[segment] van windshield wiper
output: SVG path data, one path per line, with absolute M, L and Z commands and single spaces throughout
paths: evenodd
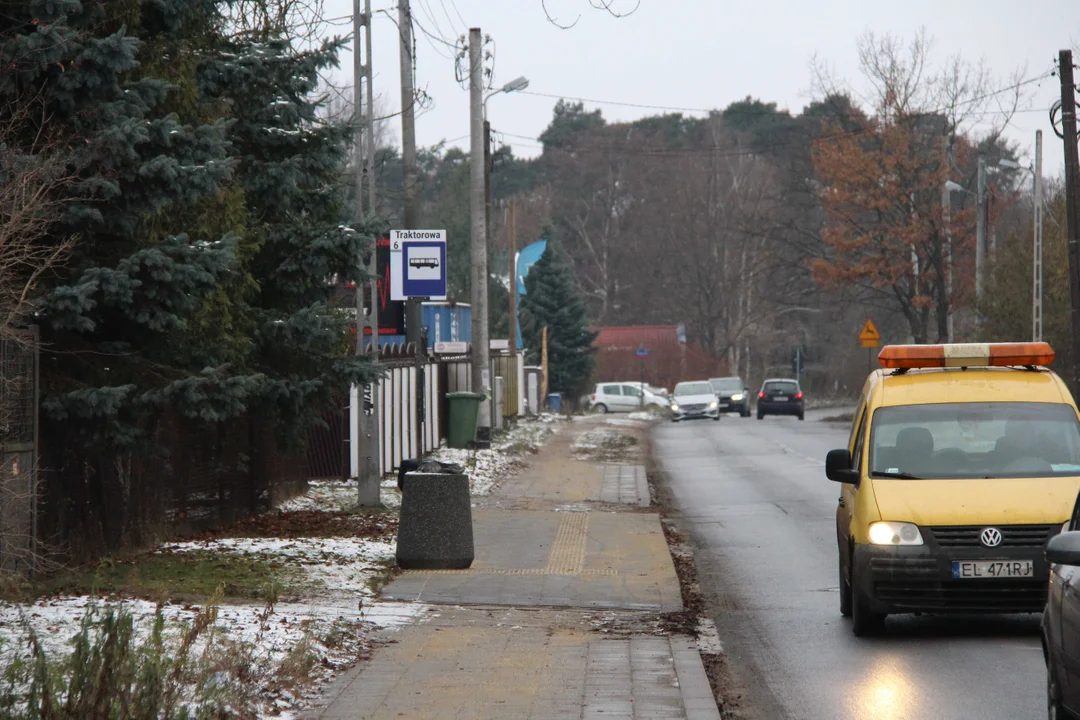
M 924 479 L 919 476 L 904 472 L 873 471 L 870 473 L 872 477 L 893 478 L 898 479 Z

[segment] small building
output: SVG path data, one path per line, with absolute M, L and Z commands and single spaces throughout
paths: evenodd
M 710 356 L 687 339 L 685 325 L 609 326 L 593 328 L 598 334 L 594 344 L 597 349 L 595 377 L 597 382 L 612 381 L 626 381 L 642 379 L 649 384 L 670 390 L 679 382 L 727 375 L 726 362 Z

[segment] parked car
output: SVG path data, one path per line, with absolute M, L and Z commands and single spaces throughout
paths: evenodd
M 646 407 L 668 408 L 670 404 L 669 399 L 652 391 L 647 385 L 643 387 L 641 382 L 610 382 L 606 383 L 598 383 L 589 399 L 590 408 L 595 412 L 605 413 L 612 412 L 631 412 Z
M 1078 498 L 1070 520 L 1065 526 L 1066 531 L 1050 538 L 1045 551 L 1045 557 L 1050 566 L 1049 593 L 1042 620 L 1042 643 L 1047 672 L 1047 694 L 1050 718 L 1080 717 L 1080 686 L 1077 682 L 1080 677 L 1080 498 Z
M 767 415 L 796 415 L 801 422 L 804 418 L 804 395 L 797 380 L 776 378 L 765 380 L 758 395 L 757 408 L 757 417 L 760 421 Z
M 709 418 L 718 421 L 720 416 L 718 401 L 710 383 L 706 381 L 695 381 L 693 382 L 683 382 L 676 385 L 671 403 L 672 417 L 672 422 L 678 422 L 682 420 L 698 418 Z
M 740 377 L 724 377 L 720 378 L 713 378 L 709 381 L 716 393 L 719 404 L 719 411 L 724 412 L 738 412 L 741 417 L 749 417 L 751 413 L 751 394 L 749 389 Z

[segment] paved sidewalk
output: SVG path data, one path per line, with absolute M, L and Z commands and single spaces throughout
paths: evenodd
M 573 455 L 572 442 L 582 432 L 604 422 L 603 417 L 563 425 L 560 434 L 532 460 L 528 469 L 486 498 L 475 498 L 473 516 L 476 557 L 470 570 L 405 572 L 383 589 L 383 598 L 433 604 L 421 621 L 378 638 L 387 641 L 368 661 L 342 677 L 328 690 L 324 720 L 457 718 L 498 719 L 628 718 L 714 720 L 720 718 L 694 639 L 655 631 L 659 614 L 683 609 L 679 584 L 657 514 L 647 512 L 648 488 L 643 467 L 632 462 L 608 464 Z M 623 630 L 609 632 L 612 617 Z

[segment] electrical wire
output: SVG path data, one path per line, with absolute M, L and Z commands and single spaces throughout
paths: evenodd
M 599 105 L 605 105 L 677 112 L 689 112 L 706 114 L 717 113 L 744 116 L 771 115 L 783 111 L 761 108 L 732 108 L 728 109 L 657 105 L 563 95 L 526 90 L 520 90 L 520 94 Z M 964 101 L 960 105 L 970 105 L 1045 79 L 1052 74 L 1048 72 Z M 912 113 L 909 117 L 930 117 L 944 114 L 950 107 L 916 113 Z M 1003 109 L 978 113 L 982 116 L 1008 114 Z M 1042 109 L 1015 111 L 1018 112 L 1045 112 Z

